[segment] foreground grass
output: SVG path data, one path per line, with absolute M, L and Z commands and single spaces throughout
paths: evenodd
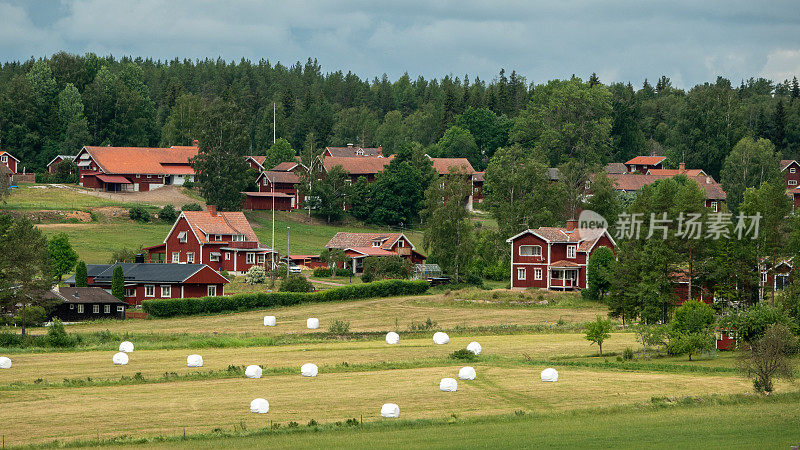
M 82 260 L 89 264 L 103 264 L 108 263 L 113 251 L 124 248 L 135 249 L 162 243 L 171 228 L 171 224 L 157 223 L 142 224 L 129 221 L 122 221 L 110 223 L 67 224 L 49 224 L 37 225 L 47 237 L 63 232 L 69 236 L 70 242 Z

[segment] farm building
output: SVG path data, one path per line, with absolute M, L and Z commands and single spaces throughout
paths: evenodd
M 372 148 L 364 148 L 350 144 L 345 147 L 326 147 L 321 157 L 358 157 L 362 156 L 367 157 L 372 157 L 383 156 L 382 147 Z
M 341 249 L 352 259 L 350 269 L 355 273 L 363 273 L 363 263 L 365 257 L 376 257 L 397 256 L 410 259 L 412 263 L 420 263 L 426 258 L 417 251 L 415 247 L 403 233 L 367 233 L 339 232 L 324 246 L 329 249 Z
M 111 289 L 113 272 L 115 267 L 120 266 L 123 270 L 125 288 L 124 299 L 128 305 L 139 305 L 144 299 L 189 298 L 224 295 L 224 286 L 228 281 L 212 268 L 204 264 L 127 263 L 117 263 L 104 265 L 87 265 L 87 271 L 90 275 L 88 283 L 89 287 L 99 287 L 107 290 Z M 75 287 L 75 278 L 73 275 L 64 282 L 71 287 Z
M 118 299 L 101 287 L 56 287 L 45 295 L 46 299 L 59 301 L 53 315 L 63 321 L 68 322 L 103 319 L 125 319 L 127 303 Z
M 656 169 L 663 169 L 662 163 L 667 159 L 663 156 L 638 156 L 624 163 L 627 168 L 627 173 L 633 173 L 646 174 L 649 170 Z
M 256 181 L 259 192 L 245 192 L 246 197 L 245 200 L 244 209 L 253 210 L 272 210 L 274 205 L 275 210 L 287 211 L 302 208 L 299 192 L 300 179 L 297 173 L 291 170 L 282 171 L 272 170 L 261 172 Z M 296 164 L 295 167 L 301 166 Z
M 65 160 L 71 161 L 75 161 L 76 156 L 72 155 L 58 155 L 52 159 L 47 165 L 48 171 L 50 173 L 54 173 L 56 165 Z
M 799 187 L 797 182 L 800 182 L 800 164 L 795 160 L 780 160 L 781 173 L 783 174 L 786 181 L 786 189 L 795 189 Z
M 615 250 L 616 244 L 607 230 L 598 238 L 583 238 L 577 228 L 577 220 L 568 220 L 566 228 L 546 227 L 526 230 L 506 240 L 512 245 L 511 270 L 511 289 L 522 289 L 533 287 L 561 290 L 583 289 L 587 287 L 587 262 L 592 253 L 602 245 Z
M 5 166 L 10 170 L 13 175 L 19 173 L 18 167 L 19 161 L 16 157 L 5 151 L 0 150 L 0 163 Z
M 623 174 L 608 174 L 608 177 L 614 185 L 616 190 L 633 193 L 640 191 L 645 186 L 651 184 L 662 179 L 671 178 L 675 176 L 667 174 L 662 175 L 658 175 L 634 173 L 627 173 Z M 709 176 L 688 176 L 688 178 L 695 181 L 704 192 L 706 197 L 705 206 L 712 209 L 715 213 L 722 210 L 722 205 L 726 203 L 727 196 L 719 183 L 715 181 L 713 177 Z

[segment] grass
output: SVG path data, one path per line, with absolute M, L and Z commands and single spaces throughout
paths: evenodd
M 42 185 L 24 185 L 17 189 L 12 190 L 10 195 L 0 209 L 27 210 L 86 210 L 94 208 L 113 206 L 124 208 L 128 208 L 138 203 L 123 203 L 86 194 L 79 193 L 73 190 L 64 188 L 58 188 Z
M 143 224 L 127 221 L 109 223 L 65 224 L 49 224 L 37 225 L 47 237 L 63 232 L 69 236 L 70 242 L 82 260 L 87 263 L 101 264 L 108 263 L 113 251 L 122 248 L 138 249 L 144 247 L 162 243 L 172 225 L 159 222 Z

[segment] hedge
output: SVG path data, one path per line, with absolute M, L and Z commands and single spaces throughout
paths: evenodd
M 417 295 L 426 292 L 429 286 L 427 281 L 389 280 L 351 285 L 308 293 L 283 292 L 261 293 L 247 293 L 223 296 L 177 299 L 146 300 L 142 302 L 143 310 L 150 316 L 160 318 L 252 310 L 280 306 L 289 306 L 304 303 L 313 303 L 406 295 Z

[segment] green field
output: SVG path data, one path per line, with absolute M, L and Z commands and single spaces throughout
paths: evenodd
M 21 186 L 17 189 L 12 190 L 10 195 L 1 206 L 0 209 L 19 210 L 89 210 L 94 208 L 114 206 L 119 207 L 130 207 L 136 203 L 123 203 L 78 192 L 81 188 L 73 186 L 73 189 L 52 187 L 44 185 L 34 185 L 30 184 Z
M 78 224 L 70 223 L 38 225 L 47 237 L 63 232 L 67 234 L 73 247 L 81 259 L 90 264 L 103 264 L 108 263 L 113 251 L 124 248 L 137 249 L 162 243 L 172 224 L 160 223 L 142 224 L 126 220 L 107 223 L 92 223 Z

